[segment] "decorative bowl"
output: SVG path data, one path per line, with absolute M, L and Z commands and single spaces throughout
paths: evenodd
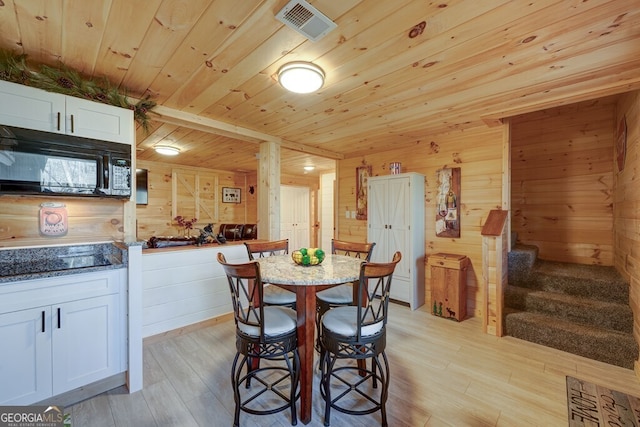
M 320 265 L 325 258 L 325 254 L 323 250 L 319 248 L 301 248 L 301 249 L 293 251 L 291 255 L 294 262 L 299 265 L 306 266 L 311 266 Z

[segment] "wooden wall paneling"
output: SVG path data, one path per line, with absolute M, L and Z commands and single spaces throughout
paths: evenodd
M 93 65 L 97 59 L 108 17 L 110 12 L 111 2 L 96 5 L 82 1 L 72 0 L 65 5 L 66 13 L 63 14 L 62 28 L 64 28 L 64 35 L 62 39 L 62 49 L 65 55 L 65 65 L 82 73 L 88 73 L 93 71 Z
M 492 128 L 483 127 L 435 135 L 425 135 L 414 147 L 346 159 L 337 161 L 338 196 L 336 238 L 366 242 L 367 221 L 346 218 L 345 212 L 355 210 L 355 168 L 363 164 L 372 165 L 372 176 L 389 175 L 389 162 L 402 162 L 402 172 L 417 172 L 425 175 L 426 188 L 425 201 L 425 224 L 426 228 L 425 249 L 427 255 L 440 252 L 467 255 L 471 262 L 467 272 L 467 311 L 469 315 L 477 316 L 483 300 L 481 289 L 482 259 L 482 249 L 481 228 L 490 210 L 502 208 L 502 130 L 500 126 Z M 461 167 L 461 238 L 436 238 L 434 228 L 435 215 L 436 171 L 444 167 Z M 425 269 L 426 304 L 430 307 L 430 271 Z
M 210 2 L 210 4 L 198 21 L 204 23 L 218 23 L 218 25 L 196 25 L 169 59 L 162 72 L 157 75 L 151 86 L 161 88 L 160 101 L 164 101 L 179 87 L 182 82 L 191 78 L 191 74 L 195 68 L 201 68 L 196 77 L 200 84 L 215 78 L 219 78 L 219 75 L 204 72 L 208 67 L 203 62 L 203 53 L 208 52 L 207 58 L 213 58 L 229 67 L 234 66 L 229 59 L 220 57 L 220 49 L 229 43 L 229 39 L 236 39 L 246 27 L 240 25 L 248 12 L 256 8 L 258 4 L 253 2 L 238 3 L 233 0 Z M 263 20 L 268 22 L 256 22 L 248 23 L 247 27 L 262 34 L 266 34 L 264 28 L 257 29 L 256 25 L 267 27 L 274 26 L 274 23 Z M 179 102 L 187 102 L 197 96 L 198 92 L 183 92 L 179 98 Z M 231 50 L 234 55 L 240 56 L 247 53 L 239 48 Z M 250 49 L 254 45 L 250 45 L 245 49 Z M 255 39 L 253 43 L 259 43 Z M 225 103 L 219 105 L 229 105 Z
M 169 102 L 181 109 L 188 106 L 198 113 L 203 112 L 212 105 L 223 105 L 219 101 L 230 92 L 221 88 L 211 89 L 209 85 L 216 81 L 220 81 L 223 87 L 237 87 L 242 82 L 248 80 L 247 74 L 257 70 L 263 70 L 268 66 L 264 59 L 269 57 L 267 52 L 277 48 L 287 41 L 291 43 L 302 40 L 296 35 L 290 35 L 289 39 L 285 41 L 281 40 L 285 33 L 277 31 L 278 27 L 275 22 L 264 20 L 253 22 L 253 20 L 245 25 L 240 25 L 231 38 L 241 42 L 236 49 L 224 49 L 230 42 L 224 43 L 220 46 L 212 49 L 210 61 L 235 69 L 239 73 L 212 73 L 203 61 L 199 61 L 195 73 L 191 74 L 191 80 L 199 82 L 194 86 L 188 87 L 182 86 L 168 98 Z M 254 28 L 267 37 L 268 43 L 260 43 L 254 36 Z M 183 45 L 184 50 L 190 49 L 190 45 Z M 213 9 L 218 10 L 217 3 Z M 219 11 L 215 16 L 219 19 Z M 290 49 L 293 45 L 286 44 Z
M 359 0 L 350 0 L 346 2 L 327 2 L 320 7 L 325 15 L 336 18 L 335 22 L 339 25 L 346 20 L 342 15 L 347 11 L 356 14 L 360 19 L 347 19 L 342 32 L 329 32 L 325 38 L 331 46 L 331 64 L 346 64 L 361 55 L 367 56 L 369 49 L 361 47 L 364 39 L 367 46 L 381 46 L 389 42 L 389 36 L 375 30 L 372 25 L 384 19 L 389 28 L 400 28 L 408 17 L 414 17 L 417 10 L 426 13 L 425 7 L 411 6 L 410 1 L 404 0 L 398 0 L 392 4 L 377 3 L 373 4 L 367 4 Z M 277 110 L 279 102 L 277 98 L 273 96 L 273 92 L 279 90 L 273 86 L 269 86 L 263 79 L 258 86 L 252 79 L 238 87 L 237 91 L 254 94 L 251 99 L 263 108 L 262 119 L 265 123 L 271 124 L 277 121 L 281 121 L 281 115 Z M 234 104 L 242 100 L 242 96 L 235 96 L 235 103 L 226 100 L 233 94 L 228 94 L 215 104 L 229 106 L 225 114 L 232 122 L 255 114 L 255 110 L 248 108 L 247 103 Z M 320 58 L 327 54 L 326 44 L 310 44 L 306 43 L 305 48 L 305 56 Z M 296 100 L 296 108 L 308 109 L 320 101 L 307 97 L 301 97 Z M 267 26 L 268 20 L 261 19 L 253 25 Z M 248 42 L 241 45 L 250 48 L 245 54 L 255 49 Z M 354 75 L 362 70 L 351 70 L 345 75 Z M 249 39 L 253 41 L 254 30 L 252 25 L 252 32 L 248 33 Z M 365 32 L 357 37 L 352 37 L 361 31 Z M 395 49 L 387 47 L 392 51 Z
M 335 227 L 335 238 L 348 241 L 367 242 L 367 220 L 359 220 L 349 214 L 356 211 L 356 168 L 362 165 L 362 159 L 358 158 L 341 160 L 337 162 L 336 184 L 337 194 L 337 203 L 335 207 L 337 221 Z
M 244 188 L 243 192 L 244 200 L 244 211 L 245 219 L 246 223 L 257 223 L 257 212 L 258 214 L 257 205 L 257 194 L 258 184 L 257 173 L 248 173 L 244 178 Z
M 110 3 L 109 18 L 100 45 L 100 50 L 94 67 L 96 75 L 110 75 L 110 81 L 118 85 L 124 77 L 146 33 L 149 23 L 152 22 L 161 0 L 150 0 L 145 3 L 145 8 L 136 9 L 134 3 L 116 1 Z M 123 32 L 112 23 L 117 22 L 127 29 L 126 33 Z M 114 55 L 113 52 L 119 52 L 119 55 Z
M 146 85 L 153 81 L 158 74 L 162 72 L 162 66 L 175 52 L 184 36 L 191 31 L 191 25 L 197 21 L 210 1 L 206 0 L 199 0 L 186 3 L 171 1 L 163 1 L 156 13 L 153 20 L 137 50 L 136 60 L 132 61 L 123 80 L 124 87 L 134 87 Z M 172 32 L 166 30 L 165 23 L 171 23 Z M 155 46 L 162 46 L 161 49 L 148 47 L 151 42 Z
M 0 196 L 0 204 L 3 208 L 0 212 L 0 247 L 41 246 L 112 241 L 116 240 L 122 241 L 124 237 L 123 212 L 125 201 L 111 199 L 50 197 L 34 196 L 6 196 Z M 40 236 L 39 217 L 40 203 L 50 202 L 65 203 L 68 215 L 68 233 L 63 236 Z
M 613 159 L 615 184 L 614 205 L 614 236 L 615 256 L 614 260 L 616 269 L 630 281 L 630 304 L 634 314 L 634 334 L 636 341 L 640 343 L 640 223 L 640 186 L 637 182 L 637 172 L 640 166 L 640 92 L 636 91 L 621 96 L 616 107 L 615 120 L 612 126 L 615 130 L 622 117 L 626 117 L 627 125 L 627 153 L 623 171 L 619 171 L 617 165 Z M 634 369 L 638 377 L 640 377 L 640 362 L 636 361 Z M 615 160 L 616 150 L 614 145 L 612 149 L 612 154 Z
M 183 169 L 174 167 L 172 170 L 172 200 L 177 201 L 172 206 L 172 218 L 180 215 L 187 219 L 197 218 L 199 224 L 205 225 L 209 223 L 214 223 L 218 222 L 218 207 L 221 201 L 220 189 L 218 186 L 218 178 L 219 174 L 209 171 L 197 169 Z
M 53 58 L 59 58 L 63 55 L 62 48 L 62 37 L 56 35 L 56 28 L 62 28 L 63 5 L 59 2 L 12 2 L 15 6 L 16 13 L 14 19 L 17 19 L 20 30 L 20 37 L 19 42 L 21 47 L 28 50 L 33 49 L 34 53 L 29 55 L 29 59 L 35 63 L 42 63 L 51 65 L 55 65 L 58 60 Z M 43 49 L 43 40 L 47 40 L 47 48 Z M 44 16 L 48 17 L 46 19 L 38 18 Z M 18 42 L 17 38 L 14 42 Z
M 531 19 L 540 19 L 544 22 L 558 18 L 557 11 L 539 4 L 534 8 L 543 8 L 525 19 L 514 19 L 516 5 L 508 2 L 491 13 L 478 15 L 461 38 L 457 28 L 449 27 L 450 31 L 435 32 L 427 39 L 436 45 L 447 46 L 446 54 L 431 51 L 430 57 L 465 58 L 446 67 L 436 67 L 430 73 L 432 79 L 420 86 L 420 92 L 415 90 L 415 82 L 403 81 L 395 85 L 391 84 L 383 86 L 376 91 L 395 99 L 399 96 L 424 99 L 423 93 L 438 94 L 448 90 L 449 95 L 452 85 L 456 87 L 454 95 L 428 102 L 432 110 L 456 110 L 456 106 L 469 103 L 466 92 L 472 92 L 476 97 L 482 81 L 487 80 L 492 73 L 481 65 L 479 59 L 468 53 L 473 51 L 479 56 L 492 56 L 492 47 L 497 53 L 504 42 L 504 32 L 508 22 L 508 31 L 517 34 L 531 34 Z M 491 81 L 482 86 L 482 95 L 490 98 L 491 94 L 504 93 L 505 81 L 511 85 L 522 77 L 514 72 L 517 68 L 528 79 L 532 81 L 549 69 L 550 64 L 545 61 L 533 62 L 525 58 L 528 49 L 544 49 L 544 37 L 540 37 L 529 48 L 518 52 L 510 52 L 509 59 L 522 58 L 520 65 L 504 71 L 502 78 Z M 425 120 L 423 113 L 399 103 L 387 102 L 375 111 L 387 121 L 387 127 L 396 126 L 403 129 Z M 341 141 L 353 140 L 354 126 L 344 126 L 340 123 L 327 123 L 320 131 L 312 119 L 307 128 L 298 128 L 297 133 L 309 133 L 308 141 L 321 144 L 321 138 L 328 134 Z M 416 59 L 410 57 L 411 50 L 397 47 L 394 51 L 394 43 L 390 42 L 383 45 L 386 51 L 369 49 L 367 53 L 378 58 L 382 53 L 387 60 L 383 69 L 388 69 L 389 75 L 393 75 L 393 71 L 402 68 L 398 64 L 410 63 Z M 462 21 L 472 9 L 454 6 L 445 8 L 434 20 L 435 26 L 442 19 L 449 23 Z M 571 21 L 572 37 L 584 41 L 584 33 L 579 30 L 579 23 L 589 20 L 587 15 L 573 13 Z M 341 114 L 342 121 L 351 119 L 357 114 L 365 114 L 373 108 L 366 101 L 350 108 L 348 114 Z M 496 18 L 505 24 L 500 29 L 491 31 L 490 37 L 484 38 L 475 33 L 478 28 L 491 28 L 491 23 L 482 24 L 484 20 L 495 22 Z M 370 90 L 365 84 L 359 91 L 353 90 L 342 96 L 340 101 L 347 102 L 357 96 L 367 99 L 361 92 Z M 367 81 L 367 69 L 355 69 L 351 66 L 346 73 Z M 475 82 L 474 91 L 461 90 L 459 82 Z M 544 95 L 528 92 L 512 95 L 512 99 L 523 97 L 533 97 Z M 454 80 L 449 78 L 451 67 L 457 71 L 458 78 Z M 567 76 L 569 71 L 565 69 L 555 76 L 559 79 Z M 446 40 L 457 39 L 457 45 L 451 46 Z M 482 104 L 489 106 L 491 102 L 483 97 Z M 320 104 L 323 111 L 333 106 Z M 536 27 L 535 33 L 541 32 L 540 28 Z M 584 60 L 580 65 L 584 66 L 588 63 Z M 460 72 L 466 67 L 467 73 Z M 407 13 L 402 8 L 399 13 Z M 451 124 L 445 120 L 444 126 Z M 366 63 L 364 58 L 359 64 Z M 473 9 L 477 14 L 479 9 Z
M 3 30 L 0 34 L 0 44 L 4 46 L 9 46 L 16 45 L 21 38 L 20 34 L 19 23 L 16 17 L 15 5 L 12 3 L 5 3 L 0 12 L 0 26 Z
M 613 168 L 613 115 L 615 98 L 606 98 L 601 100 L 569 105 L 511 118 L 511 229 L 517 233 L 519 242 L 539 246 L 539 258 L 557 261 L 609 265 L 613 265 Z
M 199 176 L 199 182 L 198 193 L 203 203 L 210 203 L 206 209 L 200 206 L 198 221 L 191 235 L 198 235 L 196 228 L 201 228 L 212 222 L 219 226 L 219 223 L 236 223 L 255 222 L 255 210 L 253 210 L 253 221 L 248 221 L 247 210 L 248 203 L 255 207 L 255 199 L 247 198 L 248 192 L 246 185 L 245 174 L 241 174 L 204 168 L 184 167 L 177 168 L 171 164 L 138 160 L 138 167 L 148 170 L 149 199 L 147 205 L 138 205 L 136 209 L 138 239 L 147 240 L 152 236 L 179 236 L 179 230 L 173 219 L 176 215 L 182 215 L 189 219 L 193 218 L 196 213 L 196 206 L 193 198 L 187 188 L 181 189 L 175 216 L 173 197 L 173 170 L 182 171 L 183 176 L 187 177 L 191 190 L 195 192 L 195 175 Z M 241 188 L 241 204 L 221 203 L 221 187 L 228 187 Z M 214 219 L 210 216 L 212 212 L 218 216 Z
M 140 205 L 136 206 L 137 224 L 137 235 L 139 239 L 147 240 L 152 236 L 176 236 L 180 234 L 178 228 L 173 220 L 172 175 L 174 168 L 192 174 L 198 173 L 200 177 L 200 196 L 213 197 L 209 190 L 217 178 L 217 204 L 218 218 L 215 222 L 214 231 L 218 231 L 219 223 L 258 223 L 258 198 L 259 194 L 257 173 L 240 173 L 203 168 L 181 166 L 177 167 L 172 164 L 159 162 L 138 160 L 138 167 L 148 170 L 149 201 L 147 205 Z M 281 175 L 282 184 L 304 186 L 309 187 L 313 195 L 319 188 L 318 178 L 314 176 Z M 222 187 L 241 188 L 241 203 L 221 203 L 221 197 Z M 201 228 L 205 226 L 208 220 L 200 217 L 195 228 Z M 191 211 L 181 211 L 176 214 L 189 217 Z M 312 212 L 312 219 L 315 223 L 315 216 Z M 253 195 L 249 190 L 253 186 Z M 199 231 L 195 230 L 193 234 L 197 235 Z

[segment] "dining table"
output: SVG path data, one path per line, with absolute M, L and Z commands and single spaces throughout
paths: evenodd
M 277 255 L 258 259 L 261 277 L 263 282 L 278 286 L 296 293 L 297 331 L 298 350 L 301 364 L 300 381 L 300 421 L 304 424 L 308 424 L 311 420 L 312 411 L 314 356 L 315 348 L 316 292 L 342 284 L 352 282 L 359 279 L 360 269 L 363 259 L 340 255 L 327 254 L 319 265 L 303 266 L 295 263 L 290 255 Z

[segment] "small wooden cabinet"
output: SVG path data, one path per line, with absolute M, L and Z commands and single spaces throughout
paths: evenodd
M 463 255 L 439 253 L 428 256 L 428 265 L 430 269 L 431 279 L 431 313 L 437 316 L 454 319 L 458 321 L 464 320 L 466 316 L 466 278 L 467 268 L 469 264 L 469 258 Z

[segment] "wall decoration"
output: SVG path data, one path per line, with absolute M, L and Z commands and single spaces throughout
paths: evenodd
M 619 124 L 616 135 L 616 156 L 618 171 L 621 172 L 624 168 L 625 161 L 626 157 L 627 133 L 626 116 L 623 116 Z
M 460 237 L 460 206 L 461 202 L 460 195 L 461 168 L 445 168 L 437 171 L 437 184 L 438 192 L 436 210 L 436 237 L 452 237 L 456 238 Z
M 65 203 L 51 202 L 40 203 L 39 219 L 40 227 L 40 234 L 44 236 L 53 237 L 58 237 L 66 235 L 68 230 L 68 215 Z
M 235 188 L 223 187 L 222 190 L 222 202 L 225 203 L 241 203 L 241 189 L 239 188 Z
M 368 177 L 371 176 L 372 170 L 371 165 L 363 165 L 356 168 L 356 219 L 363 220 L 367 220 L 367 195 Z

